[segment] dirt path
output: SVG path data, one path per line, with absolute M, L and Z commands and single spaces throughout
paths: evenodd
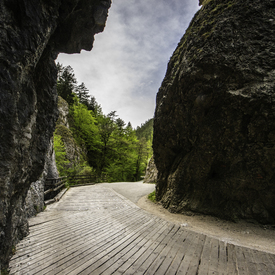
M 161 204 L 152 202 L 145 196 L 138 201 L 137 205 L 141 208 L 160 217 L 176 224 L 179 224 L 187 229 L 213 237 L 215 237 L 222 241 L 250 248 L 252 248 L 275 254 L 275 229 L 262 226 L 242 221 L 236 223 L 219 219 L 211 216 L 195 214 L 191 215 L 192 216 L 181 214 L 172 214 L 161 206 Z

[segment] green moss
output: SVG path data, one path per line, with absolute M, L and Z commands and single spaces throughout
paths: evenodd
M 16 248 L 13 244 L 12 249 L 12 253 L 14 256 L 16 252 Z
M 75 143 L 72 132 L 68 128 L 63 125 L 57 125 L 55 130 L 55 134 L 58 135 L 60 135 L 62 137 L 62 141 L 64 142 L 68 142 Z
M 153 192 L 148 195 L 148 199 L 155 203 L 156 203 L 156 194 L 154 190 Z

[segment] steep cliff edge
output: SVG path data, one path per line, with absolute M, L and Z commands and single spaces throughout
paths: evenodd
M 202 8 L 198 11 L 170 60 L 165 78 L 157 96 L 157 104 L 155 113 L 153 146 L 156 165 L 159 171 L 156 192 L 158 200 L 172 212 L 182 212 L 189 210 L 210 214 L 231 219 L 243 218 L 256 220 L 262 223 L 275 223 L 275 217 L 275 66 L 275 0 L 204 0 Z
M 27 234 L 28 228 L 24 210 L 24 201 L 31 183 L 36 181 L 41 175 L 43 170 L 46 156 L 58 114 L 57 109 L 57 95 L 55 89 L 57 71 L 54 60 L 59 52 L 65 52 L 69 53 L 78 52 L 82 49 L 91 50 L 95 34 L 103 30 L 111 0 L 71 0 L 67 1 L 59 0 L 5 0 L 0 2 L 0 100 L 0 176 L 0 270 L 7 264 L 13 246 L 20 239 Z

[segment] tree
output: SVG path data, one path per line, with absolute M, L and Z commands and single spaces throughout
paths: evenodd
M 88 108 L 89 100 L 90 96 L 88 92 L 89 91 L 86 87 L 84 83 L 82 82 L 81 84 L 76 86 L 75 88 L 75 92 L 78 98 L 80 103 L 86 105 Z
M 62 142 L 62 138 L 60 135 L 54 134 L 54 147 L 56 162 L 57 168 L 60 175 L 61 176 L 66 176 L 67 168 L 67 164 L 68 166 L 69 162 L 66 157 L 66 153 L 63 141 Z
M 96 118 L 97 117 L 103 115 L 101 106 L 98 104 L 94 96 L 91 96 L 89 100 L 87 105 L 88 109 L 89 110 L 93 111 L 93 112 Z
M 57 65 L 58 70 L 57 89 L 58 95 L 68 102 L 69 105 L 72 105 L 74 102 L 75 92 L 74 94 L 75 85 L 77 82 L 75 77 L 74 72 L 71 66 L 63 67 L 59 62 Z

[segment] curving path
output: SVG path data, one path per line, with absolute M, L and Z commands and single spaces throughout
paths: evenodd
M 133 202 L 138 198 L 130 190 L 130 183 L 127 193 L 121 184 L 114 185 L 100 184 L 101 185 L 86 186 L 71 188 L 59 202 L 47 207 L 47 210 L 30 219 L 30 235 L 17 245 L 15 254 L 10 262 L 11 274 L 107 274 L 191 274 L 195 275 L 214 274 L 242 274 L 246 275 L 261 274 L 275 274 L 275 255 L 226 243 L 202 234 L 196 233 L 152 215 L 136 206 Z M 124 192 L 132 201 L 113 190 Z

